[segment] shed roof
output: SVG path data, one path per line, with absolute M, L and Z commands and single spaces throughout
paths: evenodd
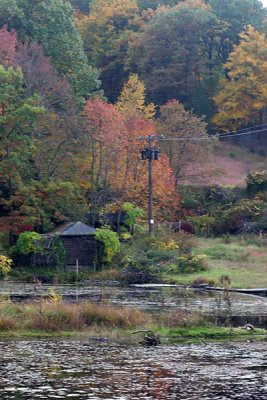
M 50 234 L 54 234 L 56 233 L 60 235 L 58 236 L 79 236 L 90 235 L 94 235 L 96 231 L 97 230 L 92 227 L 90 227 L 90 226 L 78 221 L 79 222 L 70 222 L 63 225 L 57 228 L 50 233 Z

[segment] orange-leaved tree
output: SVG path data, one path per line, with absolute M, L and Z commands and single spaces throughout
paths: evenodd
M 133 202 L 140 207 L 147 210 L 148 198 L 148 181 L 147 162 L 141 160 L 140 151 L 142 147 L 147 145 L 147 141 L 140 141 L 136 139 L 140 136 L 148 138 L 149 135 L 156 135 L 156 127 L 153 119 L 155 112 L 155 105 L 145 103 L 145 87 L 136 74 L 132 74 L 123 89 L 116 105 L 117 108 L 124 117 L 127 130 L 126 144 L 124 153 L 124 157 L 120 158 L 121 167 L 119 176 L 115 183 L 116 187 L 122 194 L 122 199 Z M 174 177 L 169 162 L 165 156 L 161 156 L 158 161 L 153 161 L 153 199 L 155 215 L 156 219 L 167 218 L 173 218 L 179 207 L 179 197 L 176 191 L 174 183 Z
M 98 97 L 93 100 L 88 100 L 83 110 L 84 124 L 84 131 L 79 140 L 79 150 L 75 158 L 76 165 L 80 165 L 79 174 L 77 177 L 77 181 L 83 188 L 86 194 L 88 200 L 93 222 L 96 215 L 106 203 L 114 201 L 113 192 L 117 178 L 121 174 L 120 170 L 121 166 L 119 161 L 123 154 L 126 143 L 126 129 L 123 116 L 116 110 L 115 106 L 104 101 Z

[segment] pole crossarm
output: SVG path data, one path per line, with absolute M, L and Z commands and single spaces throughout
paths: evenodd
M 167 139 L 162 135 L 158 136 L 152 135 L 147 136 L 149 137 L 144 137 L 140 136 L 135 139 L 138 140 L 142 140 L 149 141 L 150 139 L 153 140 L 162 140 Z

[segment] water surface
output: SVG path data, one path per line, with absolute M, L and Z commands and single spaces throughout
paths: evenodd
M 84 340 L 0 340 L 0 391 L 2 400 L 51 399 L 117 399 L 124 400 L 150 399 L 169 400 L 173 399 L 208 400 L 240 399 L 245 400 L 267 400 L 267 343 L 240 342 L 166 345 L 150 348 L 140 347 L 137 337 L 136 342 L 130 345 L 114 343 L 108 341 Z
M 41 284 L 43 285 L 2 282 L 0 284 L 0 296 L 10 296 L 13 301 L 20 301 L 32 299 L 39 299 L 43 296 L 48 296 L 51 288 L 53 288 L 57 294 L 61 294 L 66 301 L 80 301 L 89 300 L 95 302 L 100 302 L 105 301 L 112 305 L 123 306 L 133 306 L 145 311 L 156 313 L 164 312 L 179 308 L 198 312 L 198 311 L 211 314 L 215 312 L 218 313 L 229 307 L 229 302 L 225 301 L 223 293 L 219 292 L 205 293 L 177 287 L 167 288 L 113 287 L 115 286 L 97 286 L 87 285 L 83 286 L 71 285 L 57 285 Z M 235 293 L 229 293 L 230 302 L 232 315 L 259 315 L 263 316 L 267 315 L 267 298 L 246 295 Z

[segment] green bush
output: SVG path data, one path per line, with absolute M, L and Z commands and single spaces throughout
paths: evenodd
M 15 264 L 22 265 L 31 265 L 32 257 L 33 255 L 38 253 L 43 256 L 45 256 L 45 260 L 44 264 L 50 265 L 51 264 L 55 265 L 61 269 L 63 269 L 65 265 L 66 250 L 65 249 L 62 238 L 61 239 L 59 235 L 55 235 L 48 240 L 47 238 L 43 238 L 39 233 L 33 232 L 24 232 L 20 234 L 18 239 L 15 245 L 11 248 L 10 252 L 14 259 Z
M 20 253 L 24 255 L 28 255 L 36 250 L 35 241 L 41 239 L 41 235 L 39 233 L 35 232 L 24 232 L 20 234 L 18 239 L 16 243 L 13 247 L 13 251 L 16 252 Z
M 180 273 L 184 274 L 184 273 L 188 274 L 206 270 L 206 267 L 204 263 L 204 259 L 206 258 L 206 254 L 200 254 L 195 256 L 185 255 L 182 256 L 177 259 L 177 272 Z
M 256 222 L 256 225 L 259 231 L 266 232 L 267 232 L 267 211 L 265 212 L 264 212 L 260 219 Z
M 144 211 L 140 208 L 129 202 L 125 202 L 122 206 L 122 211 L 126 212 L 126 216 L 124 222 L 125 223 L 130 226 L 130 229 L 132 234 L 136 231 L 143 232 L 143 230 L 142 226 L 137 223 L 138 218 L 140 218 L 144 217 Z
M 258 171 L 252 172 L 247 175 L 247 181 L 246 179 L 247 185 L 247 190 L 249 194 L 254 194 L 259 192 L 263 192 L 267 190 L 267 170 L 262 170 L 264 171 Z
M 214 217 L 207 215 L 203 215 L 199 216 L 196 216 L 189 219 L 191 221 L 195 228 L 197 233 L 203 235 L 208 236 L 213 234 L 215 230 L 218 223 L 217 219 Z
M 103 245 L 98 248 L 98 257 L 100 262 L 102 261 L 105 263 L 110 263 L 115 254 L 119 251 L 120 247 L 120 245 L 119 238 L 117 233 L 112 231 L 109 229 L 102 229 L 98 228 L 97 230 L 96 228 L 95 239 L 98 241 Z
M 54 265 L 60 269 L 64 269 L 65 265 L 66 253 L 66 251 L 63 240 L 58 234 L 56 234 L 50 239 L 44 238 L 37 242 L 35 248 L 34 253 L 39 253 L 42 255 L 46 256 L 47 264 Z
M 255 233 L 256 231 L 257 222 L 262 220 L 264 226 L 264 216 L 266 209 L 267 204 L 261 195 L 257 195 L 252 199 L 243 199 L 238 202 L 222 212 L 221 217 L 224 223 L 224 232 L 228 232 L 233 233 L 242 232 L 242 230 L 246 231 L 246 224 L 249 225 L 249 223 L 255 223 Z
M 209 213 L 195 216 L 188 218 L 193 224 L 197 233 L 205 236 L 216 235 L 220 235 L 230 233 L 258 233 L 260 230 L 264 232 L 266 231 L 266 220 L 267 198 L 267 193 L 257 193 L 254 197 L 248 198 L 247 197 L 237 198 L 231 202 L 223 204 L 218 204 L 210 209 Z
M 213 211 L 219 207 L 234 203 L 244 196 L 245 190 L 241 188 L 237 187 L 217 185 L 201 185 L 203 186 L 196 185 L 184 185 L 179 188 L 180 197 L 181 197 L 182 210 L 184 213 L 185 217 L 193 211 L 195 215 L 202 215 L 207 214 L 212 215 Z

